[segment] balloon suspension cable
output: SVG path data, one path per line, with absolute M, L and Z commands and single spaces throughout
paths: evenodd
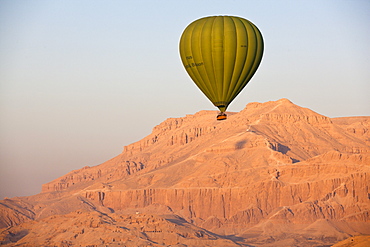
M 226 120 L 227 119 L 227 115 L 223 112 L 220 112 L 217 117 L 217 120 L 220 120 L 218 121 L 222 120 Z

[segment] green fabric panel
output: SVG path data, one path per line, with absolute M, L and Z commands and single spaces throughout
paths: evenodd
M 211 83 L 208 79 L 207 74 L 204 68 L 204 62 L 202 56 L 202 49 L 199 43 L 201 39 L 201 37 L 203 30 L 204 25 L 207 21 L 203 19 L 196 23 L 196 24 L 192 32 L 191 45 L 191 53 L 192 59 L 191 68 L 197 76 L 198 79 L 196 83 L 201 90 L 205 92 L 207 92 L 206 95 L 212 102 L 212 95 L 214 94 L 214 90 L 212 90 Z
M 246 46 L 247 51 L 246 60 L 243 68 L 241 76 L 238 82 L 234 88 L 230 96 L 229 100 L 232 101 L 241 91 L 246 85 L 249 81 L 251 77 L 249 76 L 253 70 L 253 65 L 256 58 L 256 52 L 257 44 L 256 35 L 254 30 L 250 23 L 248 21 L 244 21 L 242 20 L 244 27 L 245 31 L 246 29 L 247 47 Z
M 247 20 L 243 20 L 245 26 L 248 33 L 248 49 L 247 60 L 245 66 L 245 71 L 243 69 L 243 73 L 245 72 L 245 74 L 244 83 L 241 83 L 237 86 L 232 94 L 235 97 L 230 100 L 233 100 L 240 92 L 246 85 L 248 83 L 255 73 L 261 61 L 263 53 L 263 43 L 262 36 L 256 26 L 255 26 Z
M 243 69 L 245 66 L 246 59 L 247 55 L 247 33 L 245 29 L 244 25 L 239 18 L 233 18 L 234 23 L 236 31 L 236 47 L 237 45 L 235 60 L 233 75 L 230 81 L 230 85 L 227 93 L 226 100 L 226 101 L 231 102 L 233 98 L 233 92 L 239 81 L 244 80 L 242 76 Z
M 227 16 L 213 16 L 199 19 L 191 23 L 184 31 L 180 40 L 180 56 L 185 68 L 189 75 L 202 92 L 206 95 L 209 100 L 223 112 L 231 102 L 241 91 L 245 87 L 256 71 L 261 61 L 263 52 L 263 39 L 261 34 L 257 27 L 249 21 L 239 17 Z
M 213 64 L 212 53 L 212 27 L 214 22 L 214 18 L 206 18 L 206 22 L 203 28 L 201 37 L 200 42 L 201 50 L 203 61 L 205 65 L 204 68 L 205 68 L 208 80 L 208 87 L 210 87 L 212 92 L 212 96 L 210 94 L 211 102 L 215 102 L 216 100 L 216 87 L 213 86 L 213 82 L 216 80 L 214 71 L 213 66 L 209 66 Z
M 224 62 L 224 32 L 223 17 L 217 16 L 219 17 L 215 17 L 214 23 L 212 27 L 212 60 L 213 64 L 212 64 L 214 72 L 215 78 L 215 82 L 214 80 L 213 85 L 216 89 L 216 98 L 215 98 L 213 103 L 220 101 L 222 101 L 222 88 L 223 84 Z
M 232 17 L 224 17 L 224 73 L 223 78 L 222 99 L 220 100 L 224 100 L 227 101 L 229 88 L 233 86 L 231 82 L 234 70 L 236 60 L 237 52 L 237 35 L 236 28 Z
M 197 70 L 195 65 L 196 61 L 194 60 L 192 43 L 194 30 L 199 22 L 193 22 L 193 23 L 189 25 L 185 31 L 184 31 L 180 40 L 180 56 L 185 67 L 189 75 L 196 84 L 201 91 L 212 101 L 212 100 L 213 99 L 208 96 L 213 94 L 210 92 L 204 84 L 202 79 Z

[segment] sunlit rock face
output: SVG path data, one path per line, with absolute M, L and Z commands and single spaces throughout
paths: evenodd
M 115 246 L 119 243 L 124 243 L 128 246 L 152 245 L 195 246 L 309 246 L 333 244 L 341 240 L 357 235 L 370 234 L 370 153 L 370 117 L 329 118 L 298 106 L 286 99 L 263 103 L 250 103 L 240 113 L 228 113 L 227 121 L 216 121 L 217 111 L 203 111 L 180 118 L 171 118 L 154 127 L 152 133 L 143 139 L 125 147 L 120 155 L 98 166 L 86 167 L 71 172 L 42 186 L 42 193 L 34 196 L 2 200 L 0 206 L 0 244 L 7 246 L 19 245 L 69 246 L 80 245 Z

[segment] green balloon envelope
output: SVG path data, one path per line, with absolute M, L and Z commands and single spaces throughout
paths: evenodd
M 193 81 L 214 105 L 223 113 L 236 96 L 240 93 L 254 75 L 261 61 L 264 47 L 263 40 L 261 33 L 255 25 L 249 21 L 240 17 L 228 16 L 212 16 L 199 19 L 188 25 L 181 36 L 179 47 L 181 60 L 187 72 Z

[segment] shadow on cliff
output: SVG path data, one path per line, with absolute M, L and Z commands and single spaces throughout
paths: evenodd
M 288 152 L 292 150 L 287 146 L 280 143 L 277 143 L 277 145 L 271 146 L 271 150 L 272 148 L 273 150 L 281 153 L 285 155 L 287 155 Z M 292 163 L 296 163 L 301 161 L 297 159 L 295 159 L 293 158 L 288 155 L 292 161 Z
M 245 243 L 245 238 L 233 235 L 216 235 L 219 236 L 221 238 L 228 239 L 241 246 L 246 247 L 257 247 L 254 245 L 250 245 Z
M 240 141 L 235 144 L 235 148 L 236 150 L 241 149 L 242 149 L 246 146 L 244 145 L 248 142 L 245 140 L 241 141 Z
M 15 243 L 27 235 L 30 232 L 26 229 L 23 229 L 23 230 L 15 232 L 11 232 L 10 229 L 7 235 L 6 234 L 6 239 L 12 243 Z
M 245 238 L 236 236 L 234 235 L 220 235 L 202 228 L 202 231 L 206 232 L 209 235 L 214 236 L 221 239 L 226 239 L 230 240 L 236 244 L 240 246 L 249 247 L 255 247 L 254 245 L 250 245 L 245 243 Z M 193 225 L 193 223 L 188 222 L 188 221 L 181 217 L 177 215 L 171 215 L 170 218 L 167 214 L 166 220 L 172 223 L 183 226 L 188 225 Z
M 183 226 L 185 224 L 183 223 L 191 224 L 188 222 L 183 218 L 177 215 L 173 218 L 170 218 L 166 217 L 166 220 L 172 223 Z

